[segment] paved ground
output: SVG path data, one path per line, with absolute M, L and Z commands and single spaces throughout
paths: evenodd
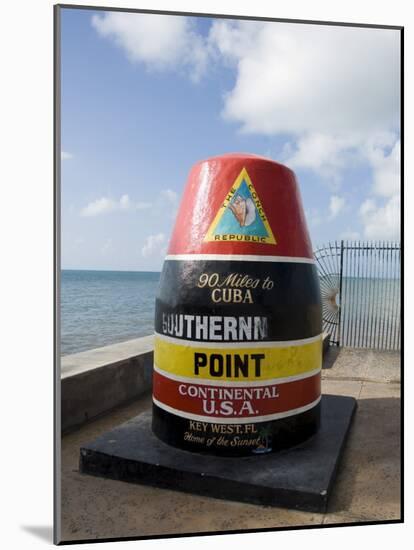
M 62 438 L 62 540 L 69 540 L 220 531 L 240 529 L 252 529 L 393 519 L 400 519 L 400 358 L 398 353 L 343 349 L 339 351 L 332 348 L 327 355 L 323 372 L 323 393 L 352 396 L 358 399 L 358 408 L 335 485 L 334 491 L 326 514 L 309 513 L 226 501 L 87 476 L 78 473 L 78 457 L 80 445 L 95 438 L 103 432 L 134 416 L 149 407 L 151 400 L 149 395 L 137 402 L 116 411 Z

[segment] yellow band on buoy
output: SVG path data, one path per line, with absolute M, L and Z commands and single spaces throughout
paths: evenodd
M 199 342 L 185 342 L 157 335 L 155 340 L 154 357 L 154 363 L 162 371 L 187 378 L 221 381 L 262 381 L 298 375 L 317 370 L 321 368 L 322 349 L 322 340 L 321 336 L 293 342 L 266 342 L 231 345 L 203 344 Z

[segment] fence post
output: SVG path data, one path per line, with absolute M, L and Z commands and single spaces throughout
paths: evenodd
M 340 257 L 340 279 L 339 284 L 339 301 L 338 305 L 339 309 L 338 324 L 338 336 L 337 345 L 340 346 L 341 344 L 341 322 L 342 300 L 342 290 L 343 268 L 343 258 L 344 246 L 344 242 L 345 241 L 341 240 Z

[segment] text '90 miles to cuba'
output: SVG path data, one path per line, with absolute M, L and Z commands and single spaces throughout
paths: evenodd
M 254 289 L 271 290 L 274 286 L 274 281 L 268 277 L 263 279 L 259 278 L 253 278 L 241 273 L 232 273 L 225 276 L 221 276 L 217 273 L 202 273 L 197 283 L 197 287 L 202 288 L 207 288 L 211 289 L 211 300 L 215 303 L 254 303 Z

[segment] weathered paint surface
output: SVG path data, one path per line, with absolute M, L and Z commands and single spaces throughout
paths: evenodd
M 311 243 L 308 234 L 301 200 L 295 175 L 290 169 L 278 163 L 252 155 L 225 155 L 197 163 L 191 170 L 177 216 L 177 222 L 173 231 L 168 254 L 217 254 L 270 255 L 313 258 Z M 209 240 L 209 231 L 217 215 L 223 214 L 228 208 L 229 196 L 237 184 L 238 179 L 242 171 L 246 172 L 256 191 L 266 219 L 275 239 L 274 243 L 260 241 L 261 234 L 252 235 L 251 241 L 241 241 L 231 238 L 232 232 L 225 239 Z M 237 234 L 244 234 L 248 226 L 240 226 Z
M 173 445 L 192 450 L 220 454 L 247 454 L 274 451 L 297 443 L 313 434 L 318 429 L 322 348 L 320 291 L 295 174 L 291 170 L 270 160 L 251 155 L 236 154 L 213 158 L 196 164 L 191 171 L 178 213 L 162 274 L 156 303 L 153 408 L 153 430 L 161 439 Z

